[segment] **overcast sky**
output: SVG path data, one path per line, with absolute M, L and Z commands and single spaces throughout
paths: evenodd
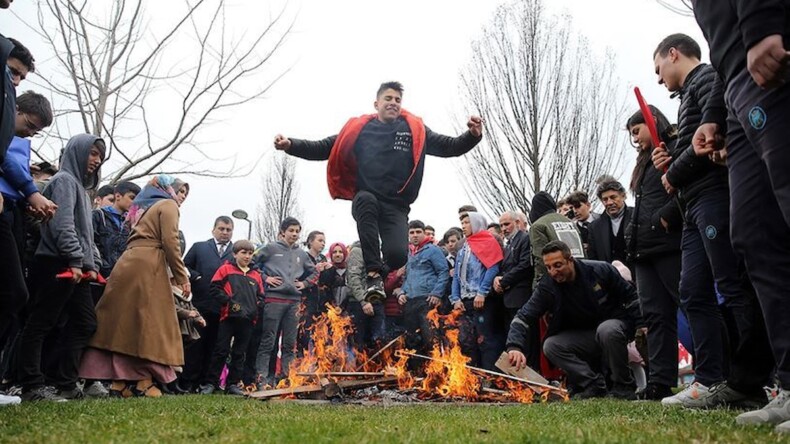
M 276 133 L 316 140 L 336 133 L 348 117 L 373 112 L 374 93 L 382 81 L 397 80 L 405 85 L 403 107 L 422 117 L 435 132 L 457 136 L 458 123 L 455 118 L 461 114 L 459 72 L 470 56 L 470 44 L 488 22 L 499 0 L 403 0 L 396 2 L 356 0 L 300 0 L 287 3 L 297 22 L 274 69 L 293 67 L 265 98 L 234 110 L 233 118 L 207 129 L 207 138 L 218 142 L 202 147 L 216 156 L 236 151 L 242 162 L 253 162 L 261 153 L 273 151 L 272 141 Z M 656 83 L 651 55 L 661 38 L 679 31 L 693 36 L 703 47 L 704 60 L 708 59 L 706 46 L 693 18 L 676 15 L 659 6 L 654 0 L 546 0 L 549 12 L 570 14 L 574 28 L 589 39 L 593 49 L 602 56 L 608 47 L 616 57 L 617 73 L 624 91 L 638 85 L 649 102 L 658 105 L 674 122 L 678 103 L 669 99 L 666 90 Z M 214 217 L 241 208 L 254 215 L 260 195 L 260 181 L 268 166 L 262 163 L 252 176 L 234 179 L 185 178 L 191 185 L 191 194 L 182 208 L 181 225 L 189 243 L 209 238 Z M 299 160 L 296 172 L 300 187 L 299 202 L 303 212 L 303 232 L 319 229 L 327 233 L 328 244 L 335 241 L 350 242 L 357 238 L 349 202 L 330 200 L 326 186 L 325 163 Z M 413 206 L 411 216 L 435 226 L 440 233 L 457 223 L 456 208 L 470 202 L 458 177 L 459 161 L 428 157 L 420 196 Z M 38 37 L 21 27 L 10 14 L 1 14 L 2 34 L 20 39 L 31 49 L 43 74 L 53 55 Z M 254 0 L 229 0 L 229 14 L 240 16 L 234 30 L 264 25 L 259 20 L 273 3 Z M 16 0 L 11 7 L 23 18 L 35 23 L 35 3 Z M 152 2 L 147 11 L 152 25 L 163 12 L 159 2 Z M 246 222 L 238 221 L 234 239 L 246 237 Z M 629 171 L 635 155 L 631 146 L 624 144 Z M 637 107 L 628 95 L 628 114 Z M 32 88 L 29 82 L 21 90 Z

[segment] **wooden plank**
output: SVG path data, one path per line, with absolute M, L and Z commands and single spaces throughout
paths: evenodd
M 307 385 L 303 386 L 289 388 L 265 390 L 254 392 L 248 395 L 251 399 L 267 399 L 282 396 L 295 395 L 297 394 L 319 392 L 324 389 L 319 385 Z
M 518 369 L 510 364 L 510 361 L 506 352 L 503 352 L 495 364 L 495 366 L 507 374 L 527 380 L 533 381 L 541 384 L 548 385 L 549 381 L 544 378 L 537 372 L 528 366 L 521 369 Z

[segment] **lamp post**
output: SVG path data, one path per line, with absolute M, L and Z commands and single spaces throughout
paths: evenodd
M 248 234 L 247 239 L 251 241 L 251 236 L 252 224 L 250 220 L 249 221 L 249 216 L 247 212 L 241 209 L 236 209 L 238 210 L 235 210 L 231 213 L 233 217 L 238 219 L 247 221 L 248 225 Z

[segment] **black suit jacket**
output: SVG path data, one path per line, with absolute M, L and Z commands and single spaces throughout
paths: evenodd
M 525 304 L 531 293 L 531 288 L 534 272 L 531 255 L 531 245 L 529 235 L 525 232 L 521 231 L 517 231 L 510 240 L 504 252 L 504 258 L 500 268 L 500 272 L 502 277 L 501 284 L 505 290 L 503 295 L 504 303 L 507 308 L 519 308 Z
M 221 309 L 222 304 L 210 296 L 210 284 L 213 277 L 219 267 L 226 261 L 233 259 L 232 250 L 232 242 L 229 242 L 221 258 L 217 250 L 215 241 L 213 238 L 206 241 L 198 242 L 192 245 L 184 258 L 184 262 L 190 273 L 190 278 L 192 286 L 193 298 L 193 303 L 198 310 L 204 314 L 208 313 L 219 314 Z
M 611 227 L 611 219 L 608 213 L 603 213 L 601 217 L 591 223 L 589 229 L 589 237 L 588 258 L 591 260 L 597 260 L 611 263 L 616 259 L 612 257 Z M 624 233 L 627 226 L 633 215 L 633 208 L 626 206 L 624 216 L 620 228 Z

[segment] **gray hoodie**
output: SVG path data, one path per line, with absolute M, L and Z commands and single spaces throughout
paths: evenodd
M 276 242 L 272 242 L 260 249 L 256 256 L 255 262 L 267 277 L 282 277 L 283 283 L 279 286 L 266 286 L 265 293 L 265 298 L 275 298 L 291 300 L 297 302 L 301 300 L 301 292 L 295 288 L 295 282 L 299 280 L 304 281 L 307 287 L 317 284 L 318 273 L 312 261 L 304 250 L 300 249 L 298 243 L 288 247 L 288 244 L 281 240 Z
M 52 177 L 42 194 L 59 206 L 53 218 L 41 226 L 41 240 L 35 253 L 35 257 L 49 257 L 68 261 L 68 266 L 88 270 L 99 271 L 94 254 L 97 250 L 95 246 L 91 215 L 92 203 L 87 191 L 96 187 L 99 182 L 99 168 L 88 176 L 87 169 L 91 147 L 101 138 L 88 134 L 82 134 L 73 137 L 69 140 L 60 160 L 60 171 Z

